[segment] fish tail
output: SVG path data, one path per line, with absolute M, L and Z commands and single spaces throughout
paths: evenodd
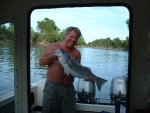
M 96 84 L 98 88 L 99 92 L 101 89 L 102 85 L 106 82 L 108 81 L 99 77 L 97 77 L 96 80 Z

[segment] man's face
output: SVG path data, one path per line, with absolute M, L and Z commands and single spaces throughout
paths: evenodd
M 65 41 L 66 41 L 68 46 L 70 47 L 74 47 L 77 43 L 78 41 L 78 37 L 75 31 L 73 31 L 69 32 L 66 36 L 65 34 Z

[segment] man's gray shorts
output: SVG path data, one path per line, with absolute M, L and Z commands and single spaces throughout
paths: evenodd
M 76 93 L 73 85 L 69 86 L 59 85 L 47 80 L 46 81 L 45 86 L 43 92 L 43 102 L 42 113 L 61 113 L 59 112 L 64 113 L 75 113 L 75 109 L 76 99 L 75 97 Z

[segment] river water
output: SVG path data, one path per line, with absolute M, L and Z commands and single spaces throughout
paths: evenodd
M 96 97 L 99 97 L 109 99 L 110 86 L 112 78 L 118 76 L 128 76 L 128 52 L 126 51 L 111 50 L 107 50 L 95 48 L 78 48 L 81 53 L 81 64 L 90 68 L 95 75 L 105 79 L 108 80 L 102 87 L 101 91 L 99 92 L 96 86 Z M 13 46 L 9 45 L 10 46 L 4 46 L 0 45 L 0 96 L 10 92 L 14 90 L 14 50 Z M 45 79 L 46 71 L 47 67 L 43 67 L 38 64 L 39 57 L 40 57 L 43 52 L 45 48 L 46 47 L 40 46 L 32 46 L 30 52 L 30 58 L 31 78 L 31 83 L 35 82 L 42 79 Z M 75 89 L 77 86 L 78 79 L 76 78 L 74 82 Z

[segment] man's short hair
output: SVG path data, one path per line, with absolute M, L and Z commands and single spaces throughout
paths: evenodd
M 80 35 L 81 37 L 81 32 L 79 28 L 71 26 L 69 27 L 67 27 L 65 35 L 70 34 L 68 33 L 72 31 L 72 30 L 76 32 L 79 39 Z

